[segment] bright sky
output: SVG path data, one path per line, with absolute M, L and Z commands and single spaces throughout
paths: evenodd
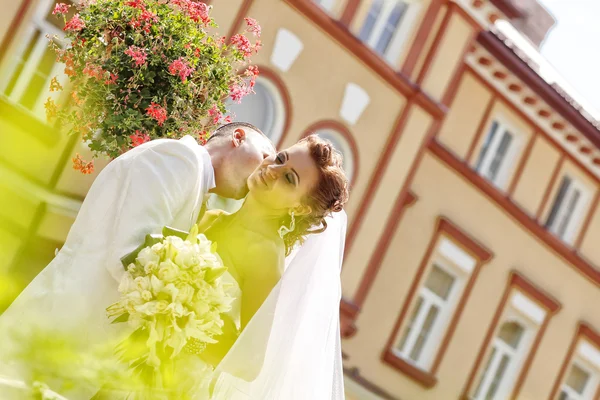
M 600 22 L 598 18 L 600 14 L 600 0 L 537 0 L 548 9 L 558 22 L 548 36 L 542 47 L 542 53 L 566 80 L 597 109 L 600 110 Z

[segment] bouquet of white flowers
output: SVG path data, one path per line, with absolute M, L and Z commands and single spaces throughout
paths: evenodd
M 223 320 L 222 314 L 228 312 L 234 299 L 230 294 L 228 285 L 221 277 L 227 271 L 216 252 L 216 244 L 211 243 L 203 234 L 198 234 L 198 227 L 194 226 L 189 234 L 165 228 L 162 235 L 148 235 L 141 251 L 132 253 L 123 259 L 125 264 L 135 256 L 134 262 L 129 263 L 119 286 L 121 299 L 107 308 L 108 316 L 115 317 L 114 322 L 127 322 L 135 329 L 131 336 L 118 347 L 118 353 L 130 368 L 142 375 L 151 374 L 152 386 L 167 387 L 169 378 L 164 373 L 170 370 L 174 360 L 183 352 L 200 354 L 208 343 L 216 343 L 214 337 L 222 333 Z

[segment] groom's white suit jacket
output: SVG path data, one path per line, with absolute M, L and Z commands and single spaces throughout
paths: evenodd
M 165 225 L 188 231 L 198 216 L 205 195 L 214 185 L 214 172 L 208 152 L 189 135 L 179 140 L 163 139 L 151 141 L 131 150 L 109 163 L 96 179 L 86 197 L 64 245 L 55 258 L 31 283 L 0 318 L 0 337 L 4 337 L 11 328 L 38 325 L 72 333 L 92 344 L 96 341 L 110 336 L 119 324 L 110 326 L 104 309 L 118 299 L 118 284 L 124 271 L 120 258 L 137 247 L 148 233 L 159 233 Z

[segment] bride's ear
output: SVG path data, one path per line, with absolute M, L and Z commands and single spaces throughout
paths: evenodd
M 308 215 L 309 214 L 312 212 L 312 208 L 310 206 L 306 205 L 299 205 L 292 210 L 296 216 Z

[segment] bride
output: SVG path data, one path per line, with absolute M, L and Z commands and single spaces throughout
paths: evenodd
M 216 368 L 212 399 L 344 399 L 339 328 L 339 303 L 341 296 L 339 276 L 345 236 L 346 221 L 343 207 L 348 197 L 348 184 L 341 165 L 341 157 L 328 142 L 311 135 L 288 149 L 266 159 L 248 179 L 249 194 L 239 211 L 230 215 L 220 212 L 208 212 L 200 222 L 200 227 L 207 237 L 218 245 L 217 251 L 241 290 L 238 321 L 228 320 L 222 335 L 202 353 L 202 359 Z
M 345 232 L 345 216 L 342 211 L 348 197 L 348 183 L 343 171 L 341 157 L 331 144 L 312 134 L 286 150 L 264 160 L 248 179 L 249 194 L 240 210 L 230 215 L 220 212 L 208 212 L 199 225 L 210 240 L 218 244 L 217 251 L 241 287 L 241 336 L 236 338 L 234 325 L 230 322 L 216 345 L 210 345 L 203 354 L 204 359 L 217 367 L 220 376 L 216 385 L 214 398 L 291 399 L 318 399 L 343 398 L 341 363 L 339 344 L 339 272 Z M 300 247 L 300 251 L 292 255 L 295 246 L 303 243 L 310 233 L 318 233 Z M 340 214 L 334 219 L 328 217 L 333 213 Z

